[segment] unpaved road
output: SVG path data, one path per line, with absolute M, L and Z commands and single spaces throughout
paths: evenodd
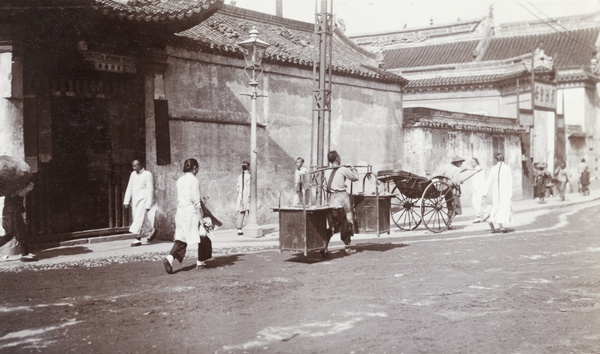
M 409 238 L 397 233 L 369 242 L 356 243 L 358 253 L 348 256 L 335 249 L 327 260 L 317 254 L 306 257 L 272 251 L 216 257 L 207 269 L 196 270 L 194 260 L 188 258 L 174 275 L 166 275 L 160 261 L 147 261 L 105 266 L 0 273 L 0 352 L 87 353 L 474 353 L 600 353 L 600 213 L 600 206 L 594 204 L 550 212 L 546 215 L 520 216 L 531 219 L 508 234 L 492 234 L 480 227 L 467 227 L 438 235 L 422 232 Z

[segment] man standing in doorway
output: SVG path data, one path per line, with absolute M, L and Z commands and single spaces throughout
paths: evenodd
M 135 240 L 131 245 L 132 247 L 141 246 L 141 237 L 148 236 L 147 242 L 151 242 L 155 232 L 154 225 L 154 209 L 152 208 L 154 200 L 154 195 L 153 178 L 151 173 L 145 169 L 140 160 L 133 160 L 132 165 L 133 171 L 130 176 L 123 203 L 126 209 L 132 206 L 132 215 L 133 219 L 129 231 L 134 234 Z

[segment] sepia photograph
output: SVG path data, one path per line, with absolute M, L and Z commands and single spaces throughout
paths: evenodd
M 0 0 L 0 353 L 341 353 L 470 353 L 479 354 L 600 353 L 600 139 L 600 0 Z

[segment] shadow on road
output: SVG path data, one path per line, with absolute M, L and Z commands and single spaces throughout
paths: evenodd
M 320 262 L 329 261 L 345 257 L 352 256 L 347 254 L 343 248 L 341 249 L 331 250 L 325 257 L 318 251 L 309 252 L 305 257 L 303 253 L 294 254 L 292 258 L 285 260 L 287 262 L 292 262 L 308 264 L 312 264 Z M 359 253 L 372 251 L 377 252 L 384 252 L 399 248 L 407 247 L 410 245 L 402 243 L 398 244 L 390 243 L 361 243 L 350 246 Z
M 276 227 L 272 227 L 270 228 L 266 228 L 263 230 L 263 234 L 266 235 L 273 233 L 278 231 L 278 228 Z
M 222 267 L 233 266 L 239 258 L 237 255 L 229 255 L 223 256 L 213 258 L 205 262 L 208 264 L 201 269 L 221 268 Z M 193 265 L 186 266 L 179 269 L 175 269 L 173 273 L 183 272 L 197 269 L 196 268 L 196 264 L 191 264 Z
M 60 248 L 51 249 L 36 251 L 36 255 L 39 260 L 44 259 L 52 258 L 60 256 L 65 256 L 81 254 L 89 253 L 93 252 L 89 248 L 82 246 L 74 246 L 76 247 Z
M 403 243 L 398 244 L 392 243 L 360 243 L 353 247 L 359 252 L 370 251 L 385 252 L 393 249 L 400 248 L 408 247 L 410 245 Z

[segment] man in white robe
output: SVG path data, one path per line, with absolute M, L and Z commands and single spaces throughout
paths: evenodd
M 131 245 L 133 247 L 141 245 L 141 238 L 144 236 L 148 237 L 148 242 L 150 242 L 154 233 L 154 214 L 155 208 L 153 208 L 154 196 L 153 178 L 151 173 L 145 169 L 139 160 L 133 160 L 132 165 L 133 171 L 130 176 L 123 203 L 126 209 L 131 205 L 132 207 L 132 222 L 129 231 L 134 234 L 135 240 Z
M 491 169 L 486 182 L 486 187 L 484 191 L 484 196 L 492 187 L 492 206 L 490 214 L 489 224 L 492 232 L 506 232 L 505 226 L 513 220 L 512 199 L 513 192 L 512 189 L 512 174 L 509 166 L 505 164 L 503 154 L 497 153 L 495 157 L 496 163 Z

